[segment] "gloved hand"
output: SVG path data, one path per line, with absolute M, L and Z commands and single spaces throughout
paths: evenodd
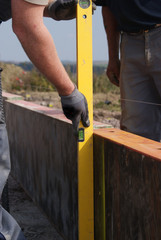
M 55 20 L 59 21 L 62 20 L 70 20 L 76 18 L 76 6 L 78 2 L 78 0 L 55 0 L 48 4 L 46 11 L 47 10 L 49 16 Z M 96 10 L 96 6 L 92 1 L 92 12 L 94 15 L 94 10 Z
M 77 136 L 78 133 L 79 123 L 81 119 L 84 127 L 89 127 L 90 125 L 90 123 L 88 115 L 88 109 L 87 102 L 85 97 L 82 93 L 78 91 L 77 87 L 76 86 L 74 90 L 70 95 L 66 96 L 60 96 L 63 110 L 66 117 L 72 121 L 73 125 L 74 132 Z

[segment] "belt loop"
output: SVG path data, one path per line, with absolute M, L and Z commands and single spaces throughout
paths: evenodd
M 144 29 L 144 33 L 147 33 L 151 30 L 149 29 L 145 30 Z
M 161 22 L 160 24 L 156 24 L 155 27 L 156 28 L 161 27 Z

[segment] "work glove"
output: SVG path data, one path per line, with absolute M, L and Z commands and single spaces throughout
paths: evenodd
M 84 127 L 89 127 L 90 125 L 90 123 L 88 115 L 88 108 L 87 101 L 85 97 L 82 93 L 78 91 L 77 87 L 75 85 L 75 88 L 73 92 L 70 95 L 66 96 L 60 96 L 61 98 L 61 102 L 63 111 L 66 117 L 72 121 L 73 125 L 74 132 L 76 136 L 78 136 L 78 132 L 79 124 L 80 120 L 81 120 Z
M 47 7 L 47 11 L 50 17 L 57 21 L 64 20 L 70 20 L 76 18 L 76 6 L 78 2 L 78 0 L 54 0 L 53 2 L 49 3 L 49 5 Z M 96 6 L 92 1 L 92 11 L 93 15 L 95 10 L 96 10 Z

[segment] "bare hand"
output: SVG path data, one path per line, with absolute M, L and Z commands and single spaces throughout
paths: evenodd
M 107 76 L 112 84 L 113 84 L 119 87 L 119 83 L 120 69 L 120 62 L 121 61 L 117 60 L 112 62 L 109 61 L 109 62 L 106 72 Z

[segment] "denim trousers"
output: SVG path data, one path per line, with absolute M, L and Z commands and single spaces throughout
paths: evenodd
M 1 84 L 1 74 L 0 77 L 0 198 L 1 198 L 3 190 L 4 187 L 8 177 L 10 170 L 10 158 L 9 147 L 8 138 L 5 121 L 3 107 L 2 91 Z M 13 217 L 0 205 L 0 240 L 25 240 L 25 238 L 21 230 L 21 229 Z
M 121 119 L 120 123 L 121 129 L 156 141 L 160 141 L 161 137 L 161 27 L 142 32 L 136 34 L 124 33 L 121 34 L 120 54 L 121 63 L 120 76 L 121 109 L 122 109 Z

